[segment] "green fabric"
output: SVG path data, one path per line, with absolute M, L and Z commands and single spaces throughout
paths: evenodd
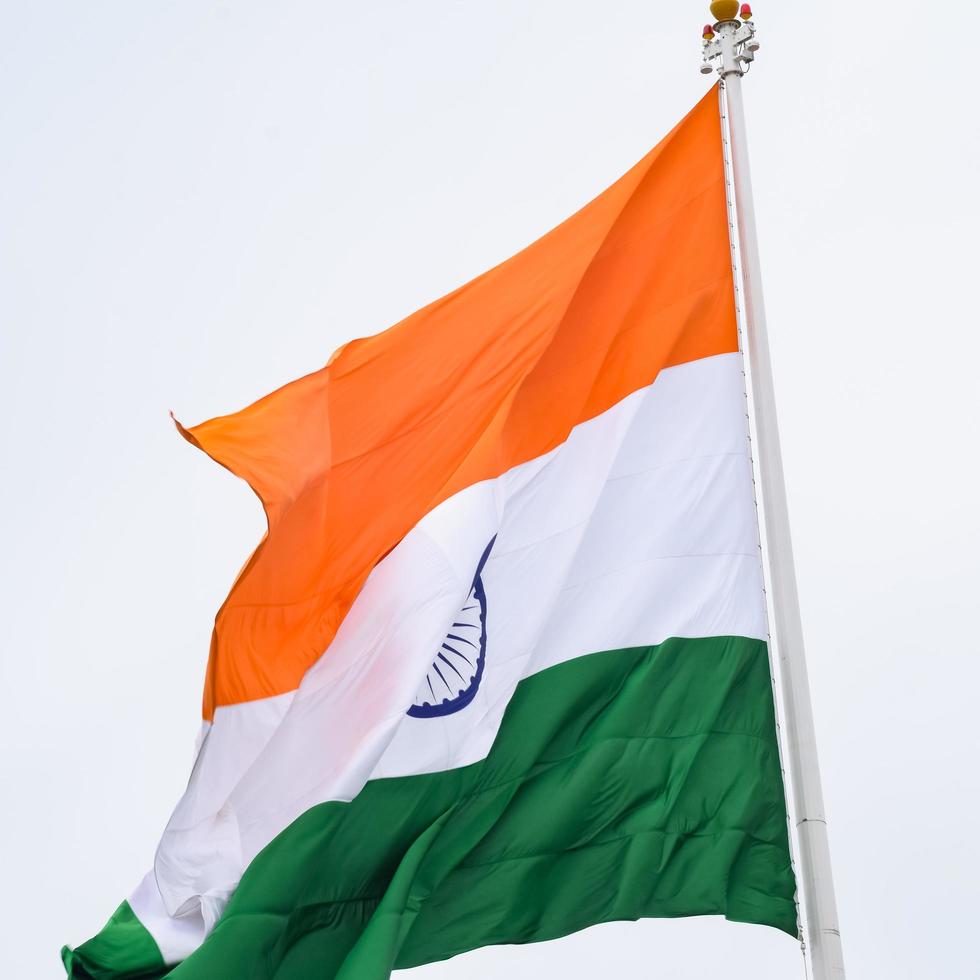
M 61 956 L 70 980 L 111 980 L 122 977 L 144 980 L 158 980 L 168 972 L 155 941 L 133 912 L 128 902 L 123 901 L 100 933 L 74 950 L 64 946 Z
M 773 926 L 796 936 L 797 920 L 766 645 L 744 638 L 671 639 L 659 646 L 593 654 L 544 670 L 519 684 L 488 758 L 461 769 L 370 782 L 352 803 L 324 803 L 306 812 L 260 853 L 247 870 L 225 913 L 204 945 L 169 975 L 170 980 L 308 980 L 381 980 L 393 970 L 445 958 L 484 945 L 548 940 L 603 921 L 710 914 Z M 106 977 L 143 976 L 119 971 Z

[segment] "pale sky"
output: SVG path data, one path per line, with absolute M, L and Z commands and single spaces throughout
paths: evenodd
M 63 976 L 57 949 L 92 936 L 142 876 L 189 772 L 212 618 L 264 526 L 249 489 L 179 439 L 167 411 L 190 423 L 232 410 L 323 363 L 342 341 L 378 331 L 516 251 L 578 208 L 633 164 L 701 97 L 708 84 L 698 72 L 706 4 L 567 0 L 472 2 L 53 2 L 0 4 L 0 426 L 4 445 L 0 745 L 0 917 L 5 977 L 39 980 Z M 760 0 L 755 9 L 762 47 L 745 89 L 780 421 L 844 945 L 851 978 L 980 977 L 974 934 L 980 870 L 977 712 L 980 645 L 975 627 L 980 589 L 980 338 L 976 296 L 980 133 L 968 36 L 974 11 L 963 2 L 885 8 L 868 0 L 818 7 Z M 799 949 L 789 937 L 765 928 L 698 919 L 604 925 L 555 943 L 484 950 L 411 972 L 419 980 L 564 977 L 760 980 L 804 976 Z

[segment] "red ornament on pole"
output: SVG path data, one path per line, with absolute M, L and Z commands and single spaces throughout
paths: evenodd
M 746 21 L 750 20 L 752 16 L 752 12 L 751 7 L 748 3 L 743 3 L 740 10 L 740 15 L 743 20 Z
M 712 25 L 706 24 L 703 29 L 702 37 L 706 40 L 710 40 L 714 38 L 714 31 Z

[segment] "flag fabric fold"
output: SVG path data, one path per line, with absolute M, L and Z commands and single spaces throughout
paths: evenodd
M 646 158 L 580 212 L 512 258 L 383 333 L 341 347 L 327 366 L 235 413 L 180 431 L 187 439 L 248 483 L 262 501 L 269 528 L 216 617 L 205 686 L 201 745 L 188 787 L 163 834 L 152 871 L 97 937 L 63 954 L 70 978 L 373 978 L 484 945 L 549 939 L 610 919 L 711 914 L 798 932 L 766 640 L 766 616 L 735 313 L 717 98 L 713 90 Z

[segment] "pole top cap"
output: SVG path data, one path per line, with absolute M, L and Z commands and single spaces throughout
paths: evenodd
M 713 17 L 718 21 L 728 21 L 735 20 L 739 14 L 740 6 L 739 0 L 713 0 L 710 5 L 710 10 Z

